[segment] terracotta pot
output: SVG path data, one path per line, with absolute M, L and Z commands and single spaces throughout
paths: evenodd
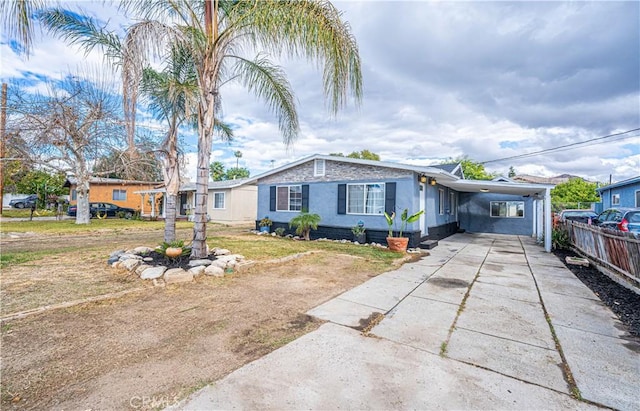
M 165 254 L 167 257 L 174 258 L 178 257 L 182 254 L 183 250 L 182 248 L 176 247 L 170 247 L 165 250 Z
M 388 237 L 386 238 L 389 249 L 389 250 L 394 251 L 401 252 L 405 252 L 407 249 L 409 238 L 403 237 Z

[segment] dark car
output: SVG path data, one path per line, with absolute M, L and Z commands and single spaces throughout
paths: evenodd
M 128 219 L 134 216 L 135 210 L 128 208 L 119 206 L 111 203 L 97 202 L 93 202 L 89 204 L 90 206 L 90 213 L 92 218 L 99 217 L 99 218 L 112 217 L 117 217 L 121 212 L 123 217 Z M 69 206 L 68 213 L 69 216 L 77 216 L 77 205 Z
M 569 220 L 571 221 L 575 221 L 587 224 L 591 222 L 597 218 L 598 214 L 590 210 L 582 209 L 568 209 L 560 212 L 559 217 L 558 216 L 559 221 L 565 221 Z
M 30 195 L 25 198 L 17 199 L 12 199 L 9 203 L 10 206 L 18 209 L 29 208 L 35 206 L 38 200 L 38 196 L 36 195 Z
M 627 232 L 640 233 L 640 208 L 611 208 L 604 211 L 594 220 L 594 224 L 606 228 Z

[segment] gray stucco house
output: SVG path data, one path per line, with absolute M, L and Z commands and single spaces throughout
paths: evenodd
M 470 232 L 530 235 L 542 239 L 544 232 L 545 246 L 549 252 L 551 227 L 550 192 L 552 185 L 516 183 L 508 180 L 492 181 L 465 180 L 459 164 L 429 167 L 387 162 L 355 159 L 323 155 L 313 155 L 272 170 L 255 177 L 258 188 L 258 210 L 256 225 L 261 218 L 267 216 L 274 222 L 272 229 L 282 227 L 289 230 L 289 221 L 303 209 L 320 215 L 322 219 L 318 230 L 312 231 L 312 238 L 352 239 L 351 228 L 363 221 L 369 242 L 385 243 L 388 229 L 384 213 L 401 213 L 406 207 L 411 213 L 426 210 L 420 220 L 410 224 L 405 231 L 411 248 L 426 240 L 438 240 L 463 229 Z

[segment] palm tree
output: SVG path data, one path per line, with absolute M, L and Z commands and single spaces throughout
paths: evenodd
M 157 0 L 125 3 L 124 8 L 139 13 L 140 21 L 129 28 L 132 45 L 140 57 L 149 56 L 140 51 L 158 50 L 159 46 L 181 45 L 190 50 L 197 71 L 200 96 L 198 110 L 198 149 L 195 220 L 192 257 L 206 256 L 206 224 L 207 184 L 215 117 L 220 109 L 220 89 L 228 81 L 238 81 L 266 102 L 277 115 L 284 142 L 290 144 L 299 134 L 298 119 L 290 86 L 282 70 L 262 55 L 250 60 L 237 53 L 242 49 L 263 50 L 277 55 L 300 56 L 323 63 L 324 94 L 330 101 L 330 108 L 334 114 L 346 103 L 349 90 L 358 101 L 361 97 L 362 85 L 360 62 L 356 43 L 347 24 L 341 20 L 339 11 L 328 1 L 301 0 L 293 1 L 265 0 Z
M 238 151 L 234 151 L 234 155 L 236 158 L 236 169 L 240 168 L 239 167 L 239 160 L 242 156 L 243 155 L 241 151 L 237 150 Z
M 177 199 L 180 183 L 180 175 L 178 141 L 178 129 L 185 121 L 195 128 L 197 124 L 195 113 L 197 107 L 198 91 L 197 78 L 193 62 L 185 49 L 177 47 L 172 50 L 170 57 L 166 61 L 166 66 L 162 72 L 158 72 L 151 68 L 145 68 L 142 76 L 141 89 L 142 95 L 148 99 L 150 108 L 154 111 L 159 119 L 164 120 L 168 123 L 168 131 L 160 149 L 163 161 L 163 172 L 166 195 L 164 241 L 170 243 L 176 239 L 175 235 L 177 208 Z
M 2 17 L 2 24 L 3 28 L 6 32 L 8 38 L 17 40 L 22 47 L 24 53 L 28 56 L 32 48 L 32 42 L 34 35 L 34 26 L 32 22 L 32 18 L 38 10 L 44 8 L 48 1 L 44 0 L 5 0 L 0 2 L 0 14 Z

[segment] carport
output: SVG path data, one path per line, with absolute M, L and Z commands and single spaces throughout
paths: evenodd
M 551 252 L 551 236 L 552 226 L 551 203 L 550 191 L 555 185 L 532 184 L 504 181 L 466 180 L 460 179 L 455 181 L 445 183 L 445 185 L 461 193 L 475 193 L 480 196 L 484 194 L 499 194 L 517 196 L 533 200 L 533 226 L 532 228 L 533 236 L 540 241 L 544 241 L 544 247 L 547 252 Z

